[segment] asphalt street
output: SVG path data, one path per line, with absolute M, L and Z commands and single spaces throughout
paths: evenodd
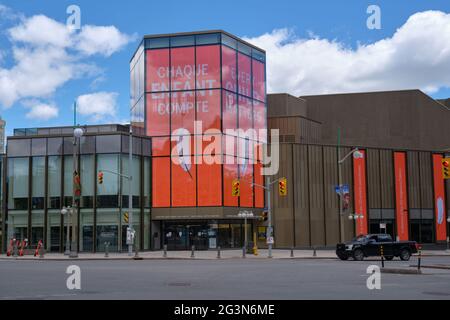
M 239 299 L 401 299 L 450 299 L 450 270 L 432 269 L 423 269 L 424 275 L 414 275 L 381 274 L 381 290 L 367 290 L 366 282 L 369 276 L 366 272 L 369 265 L 381 265 L 377 260 L 359 262 L 328 259 L 286 259 L 260 260 L 229 259 L 227 260 L 165 260 L 123 261 L 34 261 L 6 260 L 0 261 L 0 299 L 171 299 L 216 300 Z M 66 286 L 67 277 L 66 268 L 73 264 L 79 266 L 81 271 L 81 290 L 69 290 Z M 450 257 L 427 257 L 422 264 L 441 264 L 450 265 Z M 406 267 L 417 262 L 414 257 L 410 262 L 393 261 L 385 263 L 387 267 Z

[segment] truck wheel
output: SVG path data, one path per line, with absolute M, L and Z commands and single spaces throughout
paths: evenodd
M 407 249 L 405 248 L 406 249 L 402 249 L 400 253 L 400 259 L 403 261 L 409 261 L 411 256 L 411 252 Z
M 362 250 L 360 249 L 355 249 L 353 253 L 353 257 L 355 261 L 362 261 L 364 258 L 364 254 Z
M 393 260 L 394 257 L 392 256 L 385 256 L 385 259 L 389 261 Z
M 349 256 L 348 258 L 348 254 L 344 254 L 340 253 L 339 255 L 338 253 L 338 258 L 341 260 L 345 261 L 348 260 Z

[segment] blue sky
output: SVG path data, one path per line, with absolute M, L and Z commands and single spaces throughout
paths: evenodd
M 8 122 L 8 135 L 13 128 L 72 124 L 72 106 L 74 99 L 80 96 L 101 93 L 106 95 L 94 97 L 108 100 L 102 100 L 106 108 L 111 103 L 116 109 L 115 114 L 103 109 L 91 114 L 88 110 L 79 116 L 79 123 L 125 122 L 129 116 L 129 61 L 143 34 L 179 32 L 212 29 L 222 29 L 247 39 L 268 50 L 268 60 L 269 76 L 273 76 L 274 82 L 269 81 L 269 91 L 284 91 L 299 95 L 303 94 L 385 89 L 391 85 L 394 89 L 415 86 L 417 82 L 396 78 L 381 85 L 378 78 L 371 81 L 370 75 L 384 73 L 388 77 L 393 72 L 402 73 L 402 60 L 406 65 L 410 61 L 397 58 L 389 60 L 386 67 L 370 72 L 361 82 L 368 86 L 357 86 L 329 83 L 322 88 L 320 84 L 333 76 L 325 73 L 321 79 L 314 75 L 320 72 L 321 62 L 310 60 L 307 55 L 311 53 L 310 46 L 323 45 L 337 61 L 349 59 L 364 60 L 372 49 L 370 45 L 379 42 L 375 49 L 384 48 L 382 39 L 389 39 L 415 14 L 435 9 L 445 14 L 450 12 L 449 0 L 345 1 L 253 1 L 169 1 L 61 1 L 1 1 L 0 17 L 0 93 L 7 92 L 10 78 L 17 82 L 20 94 L 11 98 L 8 103 L 0 95 L 0 115 Z M 115 26 L 108 35 L 120 33 L 121 38 L 115 38 L 119 43 L 106 55 L 101 46 L 88 52 L 82 47 L 75 49 L 67 45 L 61 50 L 54 51 L 55 55 L 65 51 L 69 56 L 61 59 L 73 68 L 72 75 L 64 75 L 58 85 L 47 84 L 41 88 L 32 87 L 32 93 L 28 92 L 22 78 L 11 71 L 19 63 L 14 58 L 14 49 L 35 50 L 32 40 L 17 29 L 35 16 L 44 15 L 50 20 L 64 25 L 68 16 L 65 9 L 73 3 L 81 8 L 81 26 Z M 449 79 L 445 77 L 432 81 L 442 67 L 450 64 L 446 57 L 428 67 L 427 62 L 414 63 L 419 75 L 428 74 L 416 86 L 430 87 L 427 93 L 436 98 L 450 98 Z M 369 30 L 366 25 L 367 16 L 366 9 L 373 3 L 381 8 L 381 30 Z M 276 67 L 291 58 L 299 60 L 288 69 L 293 69 L 292 79 L 303 74 L 299 83 L 288 77 L 285 85 Z M 420 23 L 426 19 L 435 20 L 431 15 L 412 23 L 399 38 L 410 39 L 412 30 L 421 30 Z M 440 28 L 447 27 L 447 14 L 431 31 L 438 40 Z M 41 30 L 43 37 L 56 35 L 53 31 Z M 395 48 L 405 41 L 391 41 L 389 48 Z M 273 67 L 269 66 L 271 57 L 281 60 L 273 62 Z M 413 46 L 401 49 L 416 52 Z M 66 72 L 64 68 L 55 67 L 57 72 Z M 16 34 L 11 36 L 10 28 L 16 28 Z M 447 47 L 437 47 L 441 52 L 446 52 Z M 412 78 L 415 74 L 405 74 L 405 78 Z M 2 69 L 6 81 L 1 82 Z M 365 49 L 354 55 L 362 45 Z M 312 40 L 306 48 L 305 43 L 308 39 Z M 344 82 L 351 78 L 346 77 L 338 82 Z M 334 69 L 326 64 L 323 68 Z M 82 39 L 76 43 L 81 46 Z M 372 52 L 368 55 L 378 56 Z

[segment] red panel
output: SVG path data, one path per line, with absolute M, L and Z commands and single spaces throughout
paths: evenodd
M 241 185 L 240 200 L 240 207 L 254 207 L 253 200 L 253 188 L 251 184 L 253 183 L 253 165 L 249 163 L 249 159 L 246 159 L 244 164 L 239 163 L 240 187 Z
M 196 58 L 197 72 L 196 81 L 197 89 L 203 89 L 220 88 L 220 45 L 214 45 L 212 46 L 196 46 Z
M 162 158 L 152 158 L 152 203 L 153 207 L 170 207 L 170 157 L 166 157 Z
M 146 106 L 147 110 L 146 121 L 146 132 L 148 136 L 166 136 L 170 134 L 170 120 L 169 93 L 154 93 L 146 95 Z
M 396 218 L 397 232 L 400 241 L 405 241 L 409 239 L 408 228 L 408 208 L 407 193 L 406 170 L 406 154 L 403 152 L 395 152 L 394 155 L 395 180 L 396 200 Z
M 232 49 L 222 45 L 222 87 L 233 92 L 237 92 L 237 79 L 236 72 L 237 68 L 236 64 L 237 60 L 236 55 L 236 50 Z
M 197 166 L 198 170 L 198 206 L 218 206 L 222 205 L 222 189 L 221 168 L 221 164 L 214 164 L 210 165 L 206 164 L 200 164 Z
M 256 186 L 255 186 L 254 190 L 255 196 L 255 207 L 258 208 L 263 208 L 265 207 L 264 200 L 264 189 L 260 187 Z M 255 184 L 260 185 L 264 185 L 264 176 L 261 174 L 262 164 L 259 162 L 254 165 L 254 174 Z
M 360 158 L 353 158 L 354 166 L 354 191 L 355 213 L 364 215 L 362 219 L 357 219 L 356 222 L 357 235 L 366 234 L 368 233 L 367 207 L 366 180 L 366 165 L 365 158 L 366 154 L 365 151 L 361 150 L 359 152 L 364 156 Z M 345 218 L 344 216 L 340 218 Z
M 171 163 L 172 167 L 172 207 L 196 206 L 196 167 L 193 163 L 193 156 L 183 157 L 181 164 L 175 164 L 173 160 Z
M 155 50 L 146 50 L 146 91 L 150 92 L 169 91 L 169 49 L 159 49 Z
M 188 130 L 190 134 L 194 134 L 195 108 L 194 109 L 195 101 L 195 97 L 193 91 L 186 92 L 172 92 L 171 111 L 171 132 L 173 136 L 175 129 L 184 129 Z
M 246 96 L 251 97 L 251 58 L 241 53 L 238 53 L 238 93 Z
M 230 93 L 226 91 L 223 91 L 223 108 L 222 112 L 223 112 L 222 120 L 223 130 L 226 135 L 226 129 L 235 130 L 238 128 L 237 123 L 238 125 L 237 110 L 237 95 L 235 94 Z
M 215 129 L 220 130 L 220 117 L 221 107 L 220 90 L 206 90 L 202 91 L 197 91 L 197 99 L 196 103 L 197 107 L 197 121 L 202 121 L 202 133 L 209 129 Z
M 247 129 L 253 128 L 253 113 L 252 102 L 250 99 L 240 96 L 239 97 L 238 101 L 239 109 L 239 128 L 245 130 L 249 130 Z
M 442 174 L 442 162 L 443 156 L 438 154 L 433 154 L 433 161 L 434 183 L 434 200 L 435 212 L 436 234 L 436 241 L 446 241 L 447 234 L 446 227 L 446 210 L 445 203 L 446 205 L 445 193 L 444 180 Z
M 233 180 L 238 179 L 238 168 L 236 162 L 236 160 L 234 160 L 234 164 L 224 164 L 223 166 L 224 182 L 223 188 L 224 192 L 224 206 L 230 206 L 237 207 L 238 205 L 238 197 L 233 197 L 232 194 L 232 184 Z
M 195 51 L 194 47 L 189 47 L 185 48 L 175 48 L 171 49 L 171 90 L 191 90 L 195 89 Z
M 151 142 L 152 144 L 152 156 L 170 156 L 171 148 L 171 146 L 170 137 L 154 137 Z
M 253 125 L 256 130 L 258 135 L 257 140 L 261 142 L 266 142 L 267 140 L 267 131 L 266 131 L 262 129 L 267 129 L 266 120 L 266 109 L 264 104 L 258 101 L 254 100 L 253 101 L 253 119 L 254 123 Z
M 258 100 L 261 101 L 265 102 L 265 67 L 264 63 L 261 62 L 256 60 L 252 60 L 253 68 L 252 73 L 253 71 L 253 98 Z

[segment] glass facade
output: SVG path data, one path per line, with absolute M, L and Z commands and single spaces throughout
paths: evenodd
M 181 207 L 264 207 L 264 189 L 251 187 L 254 181 L 264 182 L 259 170 L 261 166 L 255 149 L 267 140 L 264 132 L 252 133 L 249 129 L 267 129 L 265 62 L 264 52 L 224 33 L 201 34 L 146 38 L 135 54 L 130 64 L 132 97 L 131 112 L 136 130 L 144 130 L 145 135 L 152 137 L 152 208 Z M 241 179 L 241 196 L 237 199 L 231 196 L 232 179 Z
M 28 239 L 31 246 L 35 247 L 39 240 L 43 240 L 46 250 L 50 252 L 61 252 L 65 250 L 67 228 L 70 218 L 61 216 L 61 209 L 65 206 L 72 206 L 73 180 L 73 137 L 54 137 L 27 138 L 8 139 L 8 146 L 13 152 L 7 156 L 7 207 L 6 218 L 8 222 L 6 240 L 15 237 L 19 240 Z M 78 245 L 81 252 L 104 251 L 105 241 L 110 243 L 110 251 L 126 250 L 126 223 L 123 217 L 128 210 L 128 195 L 129 191 L 128 180 L 119 176 L 129 174 L 128 151 L 128 135 L 103 133 L 102 135 L 87 135 L 80 139 L 80 151 L 78 155 L 81 185 L 81 196 L 78 211 L 78 226 Z M 150 212 L 151 190 L 151 159 L 149 153 L 144 156 L 143 151 L 151 152 L 149 138 L 134 137 L 133 148 L 133 174 L 132 186 L 134 227 L 137 232 L 137 246 L 143 251 L 151 248 L 151 216 Z M 97 173 L 105 169 L 103 184 L 97 183 Z M 108 170 L 119 174 L 108 173 Z

